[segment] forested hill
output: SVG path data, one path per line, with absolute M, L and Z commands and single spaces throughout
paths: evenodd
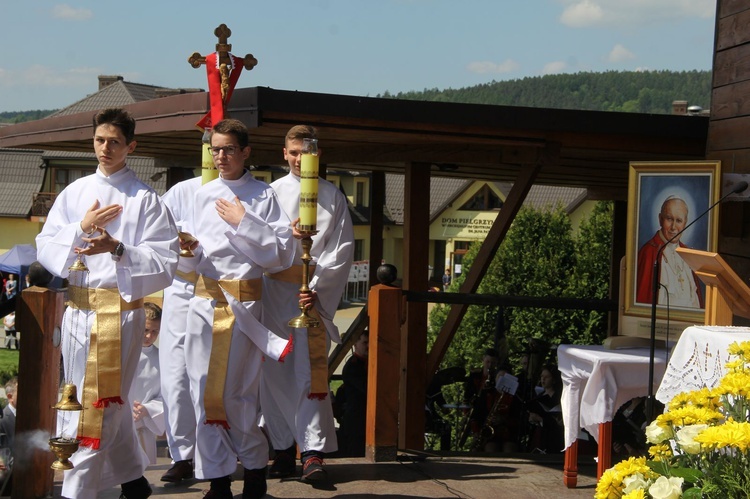
M 35 110 L 19 112 L 0 112 L 0 123 L 8 123 L 12 124 L 41 119 L 53 113 L 58 110 L 55 109 L 51 110 Z
M 432 101 L 552 108 L 671 114 L 673 101 L 680 99 L 709 110 L 711 89 L 711 71 L 676 71 L 589 72 L 550 75 L 505 81 L 497 81 L 466 88 L 440 90 L 436 88 L 393 94 L 387 91 L 377 97 Z M 0 112 L 0 123 L 15 123 L 38 119 L 50 114 L 56 110 L 35 110 L 22 112 Z
M 559 74 L 505 81 L 496 81 L 467 88 L 440 90 L 436 88 L 392 94 L 388 92 L 377 96 L 401 99 L 551 108 L 671 114 L 673 100 L 686 100 L 689 106 L 697 105 L 709 110 L 711 90 L 711 71 L 679 71 L 641 71 L 621 72 L 611 71 L 602 73 L 584 72 L 573 74 Z

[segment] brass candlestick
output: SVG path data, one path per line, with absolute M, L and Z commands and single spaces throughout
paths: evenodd
M 177 233 L 181 243 L 183 243 L 191 245 L 197 241 L 195 237 L 189 233 L 181 231 Z M 194 253 L 188 248 L 186 249 L 181 249 L 179 253 L 180 257 L 195 257 Z
M 310 252 L 312 245 L 312 235 L 318 234 L 316 230 L 311 232 L 305 232 L 305 236 L 301 241 L 303 253 L 301 259 L 303 263 L 302 272 L 302 285 L 299 290 L 301 294 L 310 292 L 309 283 L 309 264 L 312 259 Z M 308 315 L 307 310 L 301 303 L 299 306 L 301 313 L 289 321 L 288 325 L 295 328 L 319 327 L 320 321 Z

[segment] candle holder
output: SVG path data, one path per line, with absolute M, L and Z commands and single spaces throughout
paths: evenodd
M 191 245 L 197 241 L 195 237 L 189 233 L 180 231 L 178 232 L 178 236 L 181 242 Z M 194 253 L 189 249 L 181 249 L 178 256 L 185 257 L 195 257 Z
M 79 443 L 76 439 L 72 439 L 61 437 L 54 437 L 49 439 L 49 446 L 50 448 L 57 458 L 52 464 L 50 468 L 57 470 L 69 470 L 75 468 L 69 459 L 78 449 Z
M 312 245 L 312 236 L 318 233 L 316 230 L 309 232 L 304 232 L 305 236 L 301 241 L 303 253 L 301 259 L 303 263 L 302 270 L 302 285 L 299 290 L 301 294 L 310 292 L 309 283 L 309 264 L 312 259 L 310 252 Z M 289 321 L 288 325 L 295 328 L 303 328 L 316 327 L 320 326 L 320 321 L 315 318 L 308 315 L 307 310 L 301 303 L 299 307 L 301 313 Z

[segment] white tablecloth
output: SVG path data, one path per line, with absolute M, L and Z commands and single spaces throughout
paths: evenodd
M 720 326 L 690 326 L 683 331 L 678 342 L 675 346 L 661 384 L 656 394 L 656 398 L 666 405 L 678 393 L 696 390 L 705 387 L 711 388 L 717 385 L 725 373 L 724 365 L 730 359 L 727 349 L 730 344 L 750 340 L 750 328 L 746 327 Z
M 563 382 L 562 405 L 565 428 L 565 445 L 566 449 L 576 441 L 581 428 L 586 429 L 598 443 L 599 433 L 599 424 L 611 421 L 620 406 L 636 396 L 648 396 L 649 363 L 650 349 L 644 348 L 610 350 L 600 346 L 559 345 L 558 350 L 558 363 Z M 658 387 L 666 365 L 666 350 L 657 349 L 655 357 L 654 378 L 654 390 Z

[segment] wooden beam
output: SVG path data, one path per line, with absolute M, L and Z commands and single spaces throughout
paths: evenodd
M 540 170 L 543 159 L 539 158 L 537 162 L 522 168 L 505 202 L 482 245 L 472 266 L 459 292 L 464 293 L 475 293 L 500 244 L 504 238 Z M 445 322 L 429 354 L 427 361 L 426 382 L 429 383 L 437 370 L 466 312 L 468 305 L 453 305 Z
M 372 461 L 394 461 L 397 455 L 399 402 L 397 390 L 392 389 L 399 384 L 400 373 L 394 367 L 399 361 L 400 356 L 401 296 L 401 289 L 381 284 L 377 284 L 370 289 L 368 299 L 370 331 L 369 340 L 365 444 L 366 458 Z
M 426 386 L 425 371 L 427 340 L 427 303 L 406 302 L 406 321 L 402 328 L 401 371 L 399 418 L 399 444 L 401 448 L 420 450 L 424 449 L 424 442 Z M 404 239 L 404 258 L 403 287 L 407 290 L 423 291 L 428 289 L 429 243 L 429 200 L 430 170 L 427 165 L 416 163 L 408 163 L 405 168 Z
M 51 407 L 57 403 L 59 384 L 60 362 L 60 333 L 64 303 L 64 292 L 33 286 L 22 291 L 18 317 L 18 330 L 22 332 L 23 347 L 19 356 L 19 384 L 17 397 L 16 446 L 27 447 L 28 453 L 23 463 L 16 458 L 13 474 L 13 498 L 36 498 L 51 497 L 54 483 L 54 471 L 50 468 L 55 456 L 47 449 L 41 449 L 29 442 L 23 442 L 23 435 L 30 436 L 40 432 L 47 438 L 55 436 L 56 411 Z
M 383 258 L 383 235 L 384 221 L 385 191 L 386 187 L 385 176 L 384 172 L 373 172 L 371 178 L 370 217 L 370 249 L 369 256 L 370 260 L 369 267 L 369 285 L 372 286 L 378 283 L 376 274 Z

